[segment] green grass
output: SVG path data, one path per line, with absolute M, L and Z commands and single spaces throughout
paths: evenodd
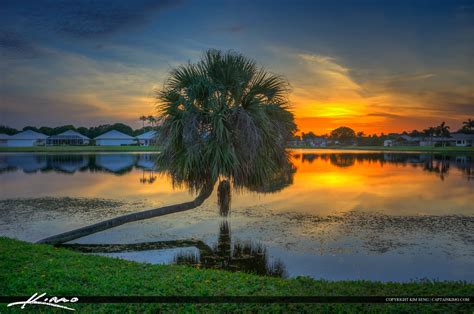
M 300 148 L 307 149 L 315 149 L 326 150 L 330 149 L 353 150 L 358 150 L 381 151 L 391 151 L 395 152 L 400 151 L 407 152 L 430 152 L 451 153 L 449 152 L 458 153 L 474 153 L 474 147 L 433 147 L 411 146 L 397 146 L 393 147 L 373 146 L 343 146 L 321 147 L 316 147 L 304 146 L 302 147 L 290 147 L 296 149 Z
M 37 146 L 33 147 L 0 147 L 0 152 L 128 152 L 155 151 L 159 151 L 159 147 L 155 146 Z
M 9 296 L 48 292 L 48 296 L 84 296 L 88 295 L 117 296 L 123 295 L 192 296 L 217 296 L 221 295 L 234 296 L 258 295 L 279 296 L 287 295 L 310 296 L 375 296 L 379 295 L 402 296 L 420 296 L 473 295 L 474 285 L 461 282 L 434 282 L 430 281 L 403 283 L 386 283 L 363 281 L 332 281 L 314 280 L 304 277 L 293 279 L 284 279 L 258 276 L 250 274 L 191 268 L 186 266 L 164 265 L 151 265 L 99 256 L 84 255 L 62 248 L 57 248 L 46 245 L 33 244 L 0 237 L 0 295 Z M 473 311 L 472 304 L 391 304 L 387 305 L 375 304 L 322 304 L 318 305 L 304 304 L 274 304 L 270 305 L 254 304 L 107 304 L 76 304 L 72 306 L 84 313 L 93 312 L 113 312 L 117 313 L 134 312 L 149 313 L 161 310 L 167 312 L 230 312 L 234 311 L 247 312 L 259 311 L 280 312 L 390 312 L 448 312 Z M 0 304 L 0 312 L 5 312 L 6 304 Z M 49 312 L 51 308 L 38 307 L 37 309 Z

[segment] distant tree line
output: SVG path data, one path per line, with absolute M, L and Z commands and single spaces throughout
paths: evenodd
M 115 123 L 113 124 L 106 124 L 93 127 L 76 127 L 72 125 L 65 125 L 57 127 L 49 127 L 43 126 L 41 127 L 27 126 L 20 130 L 6 126 L 0 126 L 0 133 L 11 135 L 17 134 L 22 131 L 29 130 L 42 133 L 49 136 L 56 135 L 64 132 L 70 130 L 78 131 L 77 132 L 90 138 L 94 138 L 98 136 L 111 130 L 116 130 L 128 135 L 132 136 L 136 136 L 153 129 L 153 126 L 144 126 L 138 129 L 134 129 L 126 124 L 120 123 Z
M 317 135 L 311 131 L 306 133 L 302 131 L 301 136 L 296 135 L 290 140 L 295 141 L 311 141 L 320 138 L 328 139 L 339 142 L 340 144 L 347 145 L 356 144 L 359 146 L 382 146 L 385 140 L 391 139 L 393 135 L 381 133 L 380 135 L 375 134 L 371 135 L 365 135 L 364 132 L 356 132 L 352 129 L 348 127 L 342 126 L 331 131 L 330 134 Z M 414 130 L 410 132 L 405 131 L 401 134 L 413 137 L 429 138 L 432 139 L 435 137 L 450 137 L 450 127 L 444 122 L 436 126 L 430 127 L 423 130 L 422 131 Z M 463 126 L 456 133 L 470 134 L 474 134 L 474 119 L 469 119 L 463 122 Z
M 139 120 L 143 122 L 143 128 L 135 129 L 123 123 L 107 124 L 101 125 L 94 127 L 75 127 L 72 125 L 65 125 L 57 127 L 47 127 L 43 126 L 38 128 L 33 126 L 27 126 L 20 130 L 6 126 L 0 126 L 0 134 L 4 134 L 13 135 L 22 131 L 31 130 L 42 133 L 49 136 L 59 134 L 68 130 L 73 130 L 90 138 L 94 138 L 111 130 L 116 130 L 131 136 L 136 136 L 154 129 L 159 120 L 151 116 L 140 116 Z M 390 139 L 392 136 L 382 133 L 379 135 L 375 134 L 367 135 L 362 132 L 356 132 L 352 129 L 348 127 L 342 126 L 331 131 L 330 134 L 317 135 L 311 131 L 306 133 L 302 131 L 301 135 L 296 135 L 290 140 L 297 141 L 304 141 L 313 140 L 321 137 L 337 141 L 342 144 L 356 144 L 360 146 L 381 146 L 385 140 Z M 402 134 L 414 137 L 432 138 L 435 137 L 450 137 L 450 128 L 444 121 L 440 125 L 432 127 L 419 131 L 415 129 L 410 132 L 404 131 Z M 463 122 L 463 126 L 456 133 L 470 134 L 474 134 L 474 119 L 469 119 Z M 146 121 L 151 125 L 144 126 Z

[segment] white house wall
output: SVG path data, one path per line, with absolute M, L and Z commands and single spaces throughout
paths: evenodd
M 36 139 L 32 140 L 8 140 L 8 142 L 7 146 L 14 147 L 28 147 L 35 146 L 37 141 Z

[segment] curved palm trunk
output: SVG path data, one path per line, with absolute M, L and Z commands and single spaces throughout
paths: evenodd
M 214 184 L 210 184 L 202 189 L 198 196 L 192 201 L 179 204 L 171 205 L 158 208 L 125 215 L 107 220 L 91 225 L 53 236 L 40 240 L 36 243 L 43 243 L 56 245 L 102 231 L 127 223 L 151 218 L 188 210 L 195 208 L 201 205 L 212 193 Z

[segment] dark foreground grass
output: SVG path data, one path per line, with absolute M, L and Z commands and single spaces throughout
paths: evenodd
M 150 295 L 161 296 L 305 296 L 424 296 L 463 296 L 473 295 L 474 285 L 460 282 L 435 282 L 385 283 L 362 281 L 341 281 L 333 282 L 306 278 L 282 279 L 215 270 L 204 270 L 183 266 L 143 264 L 105 257 L 85 255 L 61 248 L 23 242 L 7 238 L 0 237 L 0 294 L 5 296 L 26 295 L 45 292 L 50 296 L 121 296 L 133 295 L 146 296 Z M 352 304 L 270 304 L 203 304 L 199 305 L 187 304 L 72 304 L 78 312 L 146 313 L 159 311 L 172 312 L 268 312 L 389 312 L 444 312 L 473 312 L 473 306 L 468 304 Z M 6 308 L 6 304 L 0 304 L 0 314 L 9 311 L 22 312 L 19 308 Z M 51 312 L 54 308 L 29 305 L 37 311 Z
M 159 146 L 34 146 L 32 147 L 0 147 L 0 152 L 143 152 L 150 152 L 159 151 Z

